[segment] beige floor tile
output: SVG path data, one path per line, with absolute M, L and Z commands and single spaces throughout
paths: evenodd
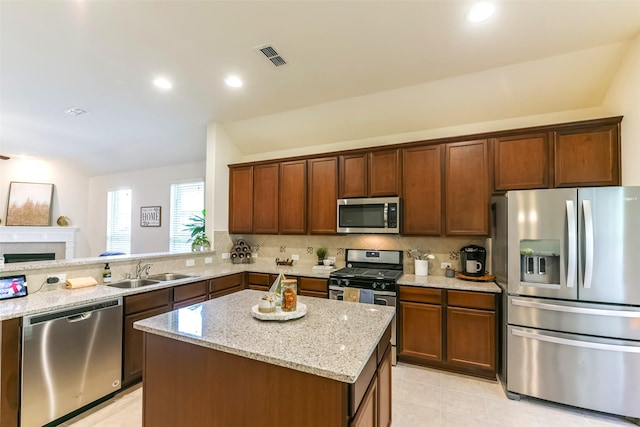
M 441 427 L 491 427 L 492 425 L 491 420 L 487 417 L 480 417 L 470 416 L 465 414 L 446 412 L 442 411 L 441 414 Z
M 424 367 L 416 366 L 405 366 L 403 369 L 403 379 L 415 382 L 437 386 L 440 386 L 441 377 L 442 373 L 434 369 Z
M 444 412 L 466 415 L 471 417 L 480 418 L 486 418 L 488 414 L 483 396 L 447 389 L 441 388 L 440 392 L 441 402 L 441 410 Z
M 441 401 L 440 398 L 440 387 L 422 383 L 414 382 L 404 379 L 399 383 L 399 387 L 392 390 L 393 396 L 392 398 L 394 402 L 404 402 L 416 404 L 438 410 L 440 410 Z
M 404 401 L 394 402 L 393 409 L 392 427 L 437 427 L 441 425 L 440 418 L 440 411 L 436 409 Z
M 460 374 L 448 373 L 442 373 L 440 376 L 440 384 L 442 388 L 474 394 L 482 396 L 484 394 L 484 390 L 498 383 L 497 382 L 488 380 L 478 379 Z

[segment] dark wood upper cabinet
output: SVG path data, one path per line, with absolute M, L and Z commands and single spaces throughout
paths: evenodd
M 368 193 L 370 197 L 398 196 L 400 193 L 401 171 L 400 156 L 400 150 L 376 151 L 369 153 L 369 189 Z
M 229 192 L 229 232 L 232 234 L 251 233 L 253 220 L 253 166 L 230 167 Z
M 399 196 L 400 192 L 400 150 L 395 150 L 376 151 L 365 153 L 343 155 L 339 157 L 339 192 L 340 198 L 374 197 Z
M 337 216 L 336 211 L 338 191 L 338 161 L 336 157 L 326 157 L 308 160 L 308 228 L 309 234 L 335 234 Z
M 339 156 L 339 192 L 340 198 L 348 198 L 367 197 L 368 193 L 368 158 L 367 153 L 345 155 Z
M 450 235 L 489 235 L 489 216 L 488 141 L 484 140 L 468 141 L 445 144 L 445 198 L 446 202 L 445 217 L 445 234 Z
M 550 146 L 547 132 L 500 137 L 491 139 L 491 145 L 493 156 L 493 192 L 502 192 L 512 190 L 550 188 L 549 166 L 550 162 Z
M 402 152 L 403 234 L 414 235 L 440 235 L 442 230 L 442 148 L 440 144 L 403 149 Z
M 307 230 L 307 169 L 306 160 L 284 162 L 280 164 L 279 227 L 280 234 L 306 234 Z
M 555 159 L 554 163 L 555 177 L 555 187 L 596 186 L 620 185 L 621 181 L 620 162 L 620 123 L 618 119 L 617 123 L 597 125 L 575 129 L 559 130 L 554 132 L 554 139 Z
M 253 233 L 260 234 L 277 234 L 279 230 L 278 223 L 279 191 L 279 163 L 255 165 L 253 173 Z

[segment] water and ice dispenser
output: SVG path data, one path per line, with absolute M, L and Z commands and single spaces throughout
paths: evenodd
M 560 240 L 532 240 L 526 239 L 520 241 L 520 282 L 551 284 L 560 284 Z

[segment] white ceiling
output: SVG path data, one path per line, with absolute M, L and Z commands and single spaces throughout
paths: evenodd
M 627 42 L 640 32 L 640 0 L 497 1 L 497 14 L 485 23 L 470 24 L 463 17 L 472 1 L 214 1 L 72 0 L 60 1 L 0 0 L 0 155 L 26 154 L 69 162 L 88 176 L 204 160 L 207 125 L 212 122 L 220 122 L 245 155 L 447 126 L 595 106 L 599 105 L 627 48 Z M 277 69 L 261 57 L 253 48 L 272 43 L 291 64 Z M 172 78 L 175 88 L 162 94 L 149 81 L 159 73 Z M 230 73 L 241 75 L 246 85 L 238 90 L 226 87 L 222 80 Z M 90 112 L 73 118 L 61 111 L 74 105 Z

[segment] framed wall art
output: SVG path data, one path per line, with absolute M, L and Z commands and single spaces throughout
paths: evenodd
M 141 227 L 161 227 L 161 206 L 149 206 L 147 207 L 141 207 L 140 223 Z
M 39 183 L 10 182 L 9 195 L 7 209 L 6 226 L 51 226 L 51 210 L 54 184 Z

